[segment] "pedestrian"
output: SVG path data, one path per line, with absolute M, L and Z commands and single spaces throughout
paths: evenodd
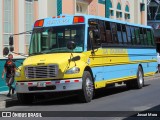
M 14 92 L 15 88 L 11 85 L 14 83 L 14 78 L 16 69 L 16 65 L 14 63 L 12 59 L 13 59 L 13 55 L 11 54 L 9 54 L 8 56 L 8 60 L 7 58 L 6 62 L 4 66 L 4 69 L 2 73 L 2 80 L 4 77 L 5 72 L 6 74 L 6 84 L 9 88 L 9 93 L 7 95 L 9 98 L 11 95 L 11 91 L 12 89 L 12 94 L 14 94 Z

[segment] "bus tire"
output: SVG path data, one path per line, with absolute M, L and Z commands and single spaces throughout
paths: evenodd
M 135 84 L 134 84 L 136 89 L 141 89 L 144 85 L 144 76 L 143 71 L 141 66 L 139 66 L 137 72 L 137 79 L 135 80 Z
M 19 102 L 22 104 L 32 104 L 32 103 L 34 99 L 34 95 L 33 94 L 21 93 L 17 93 L 17 97 Z
M 92 77 L 89 71 L 84 71 L 82 79 L 82 90 L 80 91 L 79 98 L 81 102 L 85 102 L 86 103 L 91 102 L 92 98 L 93 100 L 94 90 L 94 85 Z

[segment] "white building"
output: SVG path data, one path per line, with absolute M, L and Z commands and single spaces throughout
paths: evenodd
M 113 19 L 117 19 L 134 23 L 142 24 L 146 25 L 147 23 L 147 11 L 146 13 L 147 7 L 147 0 L 106 0 L 107 1 L 106 8 L 108 9 L 105 9 L 105 0 L 4 0 L 0 0 L 0 52 L 0 58 L 4 58 L 2 53 L 4 47 L 8 46 L 9 42 L 9 36 L 12 34 L 20 33 L 26 31 L 31 30 L 34 22 L 37 19 L 44 18 L 50 16 L 54 16 L 58 15 L 62 13 L 67 14 L 74 14 L 79 13 L 96 15 L 106 17 L 105 13 L 109 13 L 108 16 L 109 17 Z M 27 53 L 30 40 L 30 35 L 18 35 L 14 36 L 14 44 L 15 52 L 22 53 Z

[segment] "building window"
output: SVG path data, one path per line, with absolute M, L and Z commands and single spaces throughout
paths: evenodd
M 88 3 L 84 2 L 77 2 L 76 5 L 76 13 L 87 14 L 88 14 Z
M 118 18 L 122 18 L 121 5 L 118 1 L 117 7 L 116 16 Z
M 77 13 L 82 13 L 82 5 L 78 4 L 77 5 L 77 9 L 76 7 Z
M 129 21 L 130 19 L 130 10 L 128 5 L 125 6 L 125 11 L 124 16 L 126 21 Z
M 110 16 L 114 16 L 114 10 L 110 10 Z
M 117 5 L 117 9 L 120 10 L 121 10 L 121 4 L 119 2 Z
M 130 14 L 125 13 L 125 20 L 131 19 L 130 18 Z
M 26 8 L 25 15 L 25 23 L 26 31 L 30 31 L 32 29 L 33 23 L 34 22 L 33 19 L 33 9 L 34 11 L 33 7 L 34 9 L 33 4 L 33 0 L 26 0 L 25 3 Z M 26 51 L 25 49 L 26 54 L 28 54 L 28 50 L 30 41 L 31 35 L 27 34 L 26 37 L 25 45 Z
M 13 1 L 11 0 L 4 0 L 4 22 L 3 20 L 4 24 L 4 29 L 3 34 L 4 42 L 3 40 L 4 46 L 4 47 L 8 47 L 9 45 L 9 40 L 8 40 L 10 35 L 13 34 Z
M 125 10 L 127 12 L 129 12 L 129 7 L 130 6 L 126 5 Z
M 117 19 L 118 18 L 122 18 L 122 12 L 117 11 L 116 14 Z

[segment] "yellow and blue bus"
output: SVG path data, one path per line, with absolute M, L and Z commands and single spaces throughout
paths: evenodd
M 144 84 L 144 76 L 154 75 L 157 68 L 155 43 L 152 28 L 148 26 L 139 25 L 101 17 L 88 15 L 60 15 L 60 16 L 45 18 L 36 21 L 33 28 L 29 50 L 29 56 L 24 61 L 22 66 L 20 66 L 16 73 L 16 87 L 18 100 L 23 103 L 31 103 L 37 95 L 41 94 L 42 95 L 73 91 L 78 95 L 81 101 L 86 102 L 90 102 L 93 98 L 94 93 L 96 89 L 103 88 L 110 84 L 121 83 L 125 83 L 128 88 L 142 88 Z

